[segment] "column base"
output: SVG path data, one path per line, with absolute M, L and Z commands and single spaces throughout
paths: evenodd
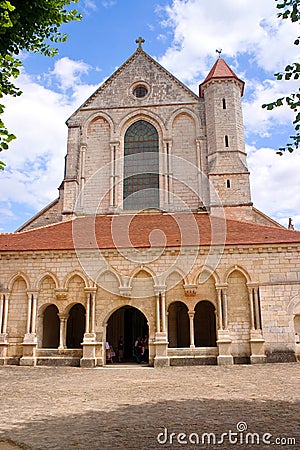
M 250 359 L 251 364 L 265 364 L 266 362 L 266 355 L 252 355 L 251 354 Z
M 83 347 L 83 356 L 80 361 L 80 367 L 85 368 L 94 368 L 100 365 L 104 365 L 102 351 L 102 342 L 96 342 L 96 333 L 85 333 L 82 345 Z
M 80 361 L 80 367 L 85 368 L 94 368 L 98 365 L 97 364 L 96 358 L 81 358 Z
M 265 342 L 262 336 L 262 334 L 261 330 L 251 330 L 250 335 L 250 341 L 251 353 L 250 360 L 251 364 L 261 364 L 266 363 L 265 346 Z
M 7 359 L 8 342 L 8 334 L 6 333 L 1 333 L 0 336 L 0 365 L 6 365 L 8 357 Z
M 167 333 L 165 332 L 159 332 L 155 333 L 155 340 L 154 342 L 155 348 L 154 367 L 157 368 L 167 367 L 170 366 L 170 360 L 168 356 L 168 346 Z
M 170 365 L 170 358 L 168 357 L 161 357 L 155 356 L 154 361 L 154 368 L 160 368 L 169 367 Z
M 226 328 L 225 330 L 218 330 L 218 338 L 217 342 L 218 350 L 219 354 L 217 358 L 217 364 L 220 365 L 233 365 L 234 363 L 234 358 L 233 360 L 231 345 L 232 341 L 230 337 L 229 332 Z
M 233 356 L 231 355 L 219 355 L 217 358 L 217 364 L 221 366 L 224 365 L 233 365 L 234 363 Z
M 20 359 L 20 366 L 35 366 L 36 364 L 36 355 L 37 341 L 37 337 L 35 333 L 26 333 L 22 344 L 23 348 L 23 354 L 21 358 Z

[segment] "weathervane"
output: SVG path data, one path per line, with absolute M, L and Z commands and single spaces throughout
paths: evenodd
M 222 49 L 216 49 L 216 53 L 218 53 L 220 59 L 221 56 L 222 50 Z
M 140 37 L 135 41 L 139 46 L 139 48 L 142 48 L 142 44 L 146 41 L 141 37 Z

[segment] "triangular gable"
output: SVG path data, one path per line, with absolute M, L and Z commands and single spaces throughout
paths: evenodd
M 151 89 L 148 98 L 140 102 L 144 107 L 155 102 L 166 103 L 194 103 L 199 101 L 199 97 L 180 81 L 163 67 L 142 49 L 139 47 L 126 62 L 121 65 L 77 110 L 72 115 L 68 120 L 74 117 L 79 110 L 110 107 L 137 106 L 136 99 L 127 94 L 134 82 L 144 81 L 150 85 Z

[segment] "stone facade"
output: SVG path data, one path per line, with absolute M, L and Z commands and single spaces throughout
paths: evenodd
M 30 365 L 78 365 L 92 367 L 106 365 L 106 341 L 117 350 L 121 335 L 124 340 L 124 359 L 130 361 L 134 358 L 134 343 L 137 337 L 148 336 L 148 362 L 157 367 L 172 365 L 254 363 L 297 360 L 300 308 L 299 232 L 287 230 L 254 208 L 251 201 L 249 175 L 245 155 L 241 101 L 244 85 L 221 58 L 201 85 L 199 98 L 143 51 L 140 41 L 138 49 L 67 121 L 69 131 L 65 175 L 58 198 L 14 233 L 0 236 L 0 363 Z M 127 190 L 126 179 L 132 177 L 137 202 L 145 201 L 145 208 L 126 209 Z M 155 138 L 140 134 L 128 137 L 133 125 L 152 132 Z M 135 140 L 150 151 L 131 154 Z M 141 172 L 129 176 L 125 171 L 136 165 Z M 156 207 L 148 207 L 151 194 L 156 200 Z M 140 176 L 145 184 L 139 189 Z

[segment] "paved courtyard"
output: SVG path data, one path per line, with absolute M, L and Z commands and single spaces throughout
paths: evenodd
M 183 448 L 287 448 L 300 449 L 300 364 L 274 364 L 273 365 L 220 367 L 216 366 L 180 367 L 160 370 L 135 366 L 114 366 L 101 369 L 0 367 L 1 400 L 0 417 L 0 450 L 17 449 L 126 449 Z

